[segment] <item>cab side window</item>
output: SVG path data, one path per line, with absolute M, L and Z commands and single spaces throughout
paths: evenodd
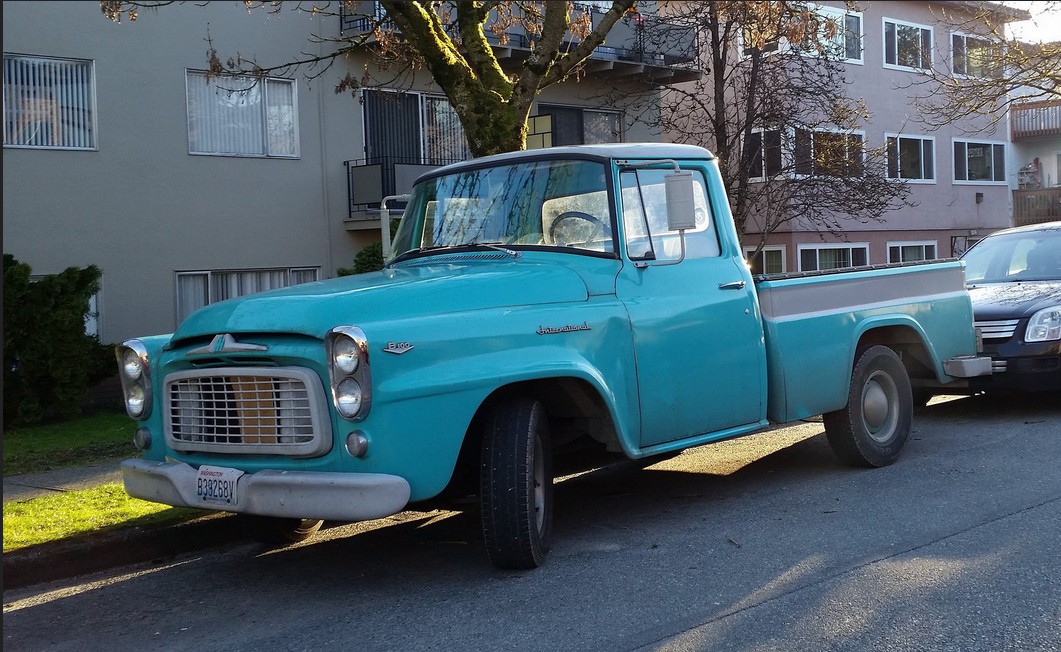
M 681 246 L 679 232 L 667 230 L 667 218 L 665 196 L 665 176 L 671 171 L 664 169 L 625 170 L 620 176 L 620 181 L 624 230 L 628 256 L 633 260 L 674 260 L 680 257 Z M 686 258 L 716 257 L 720 255 L 720 248 L 702 173 L 694 172 L 694 211 L 696 218 L 696 228 L 685 231 L 686 249 Z

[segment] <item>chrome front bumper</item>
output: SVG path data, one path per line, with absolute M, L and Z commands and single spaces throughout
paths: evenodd
M 376 519 L 400 512 L 407 505 L 411 488 L 404 478 L 387 474 L 308 472 L 265 470 L 243 475 L 238 480 L 237 502 L 232 505 L 205 504 L 196 498 L 198 469 L 187 464 L 178 462 L 156 462 L 131 458 L 121 464 L 125 489 L 131 496 L 170 505 L 267 516 L 342 521 L 356 521 Z

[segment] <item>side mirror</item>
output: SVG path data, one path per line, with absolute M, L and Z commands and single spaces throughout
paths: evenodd
M 691 171 L 677 171 L 665 176 L 665 189 L 668 230 L 673 231 L 682 231 L 692 229 L 696 226 L 695 215 L 694 188 L 693 175 Z

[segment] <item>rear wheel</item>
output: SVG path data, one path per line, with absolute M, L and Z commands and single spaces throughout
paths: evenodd
M 901 361 L 891 348 L 883 346 L 872 346 L 860 352 L 853 368 L 847 405 L 843 409 L 823 415 L 827 438 L 836 455 L 842 460 L 852 465 L 878 467 L 889 465 L 897 459 L 908 438 L 911 424 L 913 403 L 909 378 Z
M 245 532 L 259 542 L 271 545 L 285 545 L 304 541 L 317 532 L 323 524 L 323 520 L 274 517 L 269 517 L 254 515 L 239 515 L 241 524 Z
M 487 421 L 483 434 L 480 481 L 481 514 L 484 539 L 489 558 L 496 567 L 503 569 L 531 569 L 543 563 L 551 542 L 553 490 L 552 458 L 547 419 L 542 403 L 532 399 L 518 398 L 499 404 Z

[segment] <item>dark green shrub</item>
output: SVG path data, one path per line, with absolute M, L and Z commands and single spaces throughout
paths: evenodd
M 382 243 L 372 243 L 361 249 L 355 257 L 353 266 L 346 268 L 340 268 L 336 271 L 338 276 L 344 276 L 382 270 L 383 266 Z
M 382 243 L 377 241 L 362 248 L 355 256 L 353 267 L 341 267 L 337 269 L 337 276 L 345 276 L 382 270 L 384 265 Z M 393 240 L 399 224 L 399 220 L 392 220 L 390 224 L 391 236 Z
M 83 268 L 71 267 L 62 272 L 32 282 L 30 266 L 19 262 L 9 254 L 4 254 L 3 341 L 4 375 L 4 404 L 3 417 L 5 426 L 31 424 L 46 420 L 72 417 L 80 413 L 82 402 L 92 384 L 113 374 L 115 365 L 110 347 L 102 345 L 96 337 L 85 334 L 85 317 L 88 312 L 90 297 L 99 290 L 101 271 L 95 265 Z

